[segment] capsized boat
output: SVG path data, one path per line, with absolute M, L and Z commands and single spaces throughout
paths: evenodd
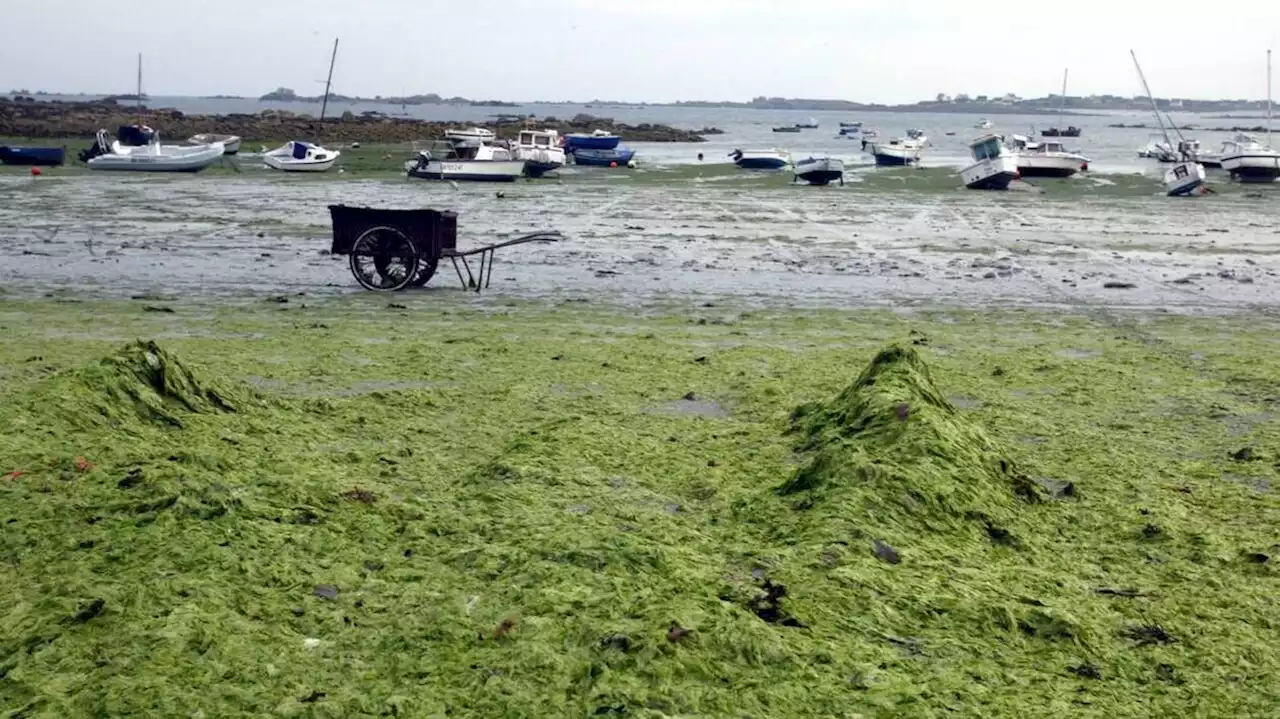
M 235 155 L 239 152 L 241 144 L 241 137 L 234 135 L 230 135 L 203 133 L 192 136 L 186 142 L 191 145 L 202 145 L 211 144 L 216 142 L 224 145 L 224 154 L 229 155 Z
M 104 130 L 98 130 L 95 144 L 79 155 L 91 170 L 115 171 L 192 173 L 201 171 L 221 158 L 225 148 L 219 143 L 193 146 L 162 145 L 158 134 L 153 134 L 151 143 L 139 147 L 123 145 L 119 140 L 111 141 Z
M 41 147 L 0 146 L 0 163 L 7 165 L 36 166 L 55 166 L 65 164 L 65 147 L 59 147 L 55 148 Z
M 311 143 L 300 141 L 290 141 L 281 147 L 262 155 L 263 162 L 267 167 L 284 172 L 323 172 L 329 170 L 341 155 L 340 151 L 330 150 Z
M 807 181 L 810 185 L 825 186 L 837 180 L 843 186 L 844 166 L 843 161 L 837 158 L 825 157 L 811 157 L 798 161 L 794 164 L 795 179 Z
M 1026 136 L 1015 134 L 1010 136 L 1009 150 L 1017 155 L 1017 172 L 1023 177 L 1050 177 L 1065 178 L 1087 169 L 1090 160 L 1082 155 L 1068 151 L 1061 142 L 1054 140 L 1047 140 L 1043 142 L 1033 142 Z
M 877 166 L 902 166 L 911 165 L 919 162 L 924 143 L 910 138 L 893 138 L 885 142 L 868 142 L 869 151 L 874 157 Z
M 768 150 L 747 150 L 735 149 L 730 155 L 736 165 L 744 169 L 767 170 L 780 170 L 791 164 L 791 158 L 787 151 L 775 148 Z
M 587 149 L 581 148 L 573 150 L 570 154 L 573 158 L 575 164 L 583 166 L 616 167 L 629 167 L 634 166 L 635 151 L 620 147 L 612 149 Z
M 967 188 L 978 189 L 1004 190 L 1018 177 L 1017 156 L 1007 151 L 999 135 L 987 134 L 973 140 L 970 144 L 970 148 L 974 163 L 960 172 L 960 174 Z
M 527 176 L 533 178 L 541 177 L 547 173 L 560 169 L 566 164 L 566 154 L 561 145 L 561 139 L 557 131 L 551 130 L 536 131 L 532 130 L 525 130 L 520 132 L 512 151 L 514 159 L 525 162 L 524 172 Z
M 579 149 L 614 150 L 621 141 L 621 137 L 600 129 L 598 129 L 590 133 L 570 133 L 565 136 L 564 146 L 567 151 L 571 151 Z
M 433 143 L 431 148 L 419 152 L 418 156 L 405 165 L 408 176 L 423 179 L 486 182 L 514 182 L 525 173 L 525 161 L 514 159 L 509 150 L 471 138 L 449 138 L 442 142 Z

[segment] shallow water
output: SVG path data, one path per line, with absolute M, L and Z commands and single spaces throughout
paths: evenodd
M 543 228 L 560 229 L 568 239 L 556 245 L 526 245 L 500 251 L 489 296 L 548 300 L 599 297 L 624 302 L 732 297 L 751 303 L 808 306 L 857 306 L 908 303 L 1067 305 L 1227 309 L 1276 305 L 1280 250 L 1280 206 L 1270 188 L 1179 201 L 1145 191 L 1097 195 L 1032 188 L 1022 192 L 986 193 L 940 188 L 945 172 L 871 173 L 871 179 L 841 187 L 815 188 L 788 184 L 788 178 L 693 170 L 614 175 L 608 184 L 581 177 L 506 186 L 500 199 L 493 187 L 389 180 L 295 181 L 291 178 L 211 175 L 188 178 L 83 175 L 60 178 L 0 177 L 0 280 L 9 295 L 228 296 L 359 292 L 342 257 L 331 256 L 327 204 L 451 208 L 460 212 L 460 247 L 466 248 Z M 452 268 L 445 263 L 427 290 L 464 298 Z

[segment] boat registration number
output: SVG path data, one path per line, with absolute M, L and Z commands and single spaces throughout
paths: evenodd
M 465 171 L 465 165 L 461 163 L 443 163 L 442 168 L 444 172 L 453 172 L 460 173 Z

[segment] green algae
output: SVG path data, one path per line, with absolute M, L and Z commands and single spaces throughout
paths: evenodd
M 1278 701 L 1274 591 L 1280 510 L 1275 495 L 1225 476 L 1280 482 L 1274 318 L 1259 314 L 1222 318 L 1134 317 L 957 310 L 933 313 L 628 310 L 478 305 L 430 296 L 400 299 L 410 311 L 386 312 L 385 301 L 357 296 L 281 311 L 273 305 L 185 306 L 163 316 L 123 303 L 0 302 L 0 321 L 12 339 L 1 346 L 0 472 L 26 471 L 0 488 L 0 713 L 25 716 L 148 715 L 774 715 L 1265 715 Z M 1019 475 L 1074 483 L 1076 496 L 1028 503 L 1015 481 Z M 282 387 L 330 388 L 332 397 L 257 399 L 242 384 L 253 376 Z M 690 393 L 726 409 L 712 417 L 658 411 Z M 778 492 L 821 456 L 829 459 L 807 490 Z M 147 352 L 165 356 L 165 382 L 144 370 Z M 925 336 L 927 344 L 878 354 L 883 346 Z M 114 338 L 164 336 L 153 349 Z M 880 467 L 873 485 L 859 477 L 865 466 Z M 1232 458 L 1247 445 L 1256 460 Z M 955 395 L 982 401 L 957 408 Z

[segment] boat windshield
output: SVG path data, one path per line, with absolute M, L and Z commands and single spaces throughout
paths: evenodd
M 972 146 L 973 157 L 977 160 L 983 160 L 992 159 L 1000 156 L 1002 151 L 1002 147 L 998 138 L 993 137 L 985 140 Z
M 1041 146 L 1041 151 L 1046 152 L 1051 152 L 1060 153 L 1065 152 L 1064 146 L 1060 143 L 1054 142 L 1046 142 Z

